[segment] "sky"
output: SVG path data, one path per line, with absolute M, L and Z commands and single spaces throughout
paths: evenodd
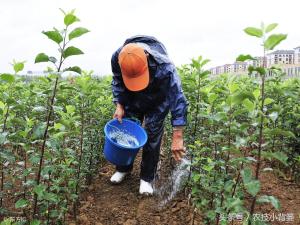
M 34 64 L 35 57 L 38 53 L 43 52 L 49 55 L 57 56 L 57 46 L 40 32 L 50 30 L 54 27 L 61 29 L 64 27 L 63 20 L 63 15 L 59 8 L 69 11 L 76 9 L 76 14 L 81 21 L 72 25 L 72 28 L 81 27 L 87 27 L 91 32 L 74 40 L 72 45 L 80 48 L 85 54 L 68 58 L 65 62 L 66 67 L 77 65 L 86 70 L 102 75 L 111 74 L 110 60 L 113 53 L 128 37 L 139 34 L 154 36 L 166 45 L 170 57 L 177 66 L 188 63 L 194 58 L 200 55 L 211 60 L 207 68 L 233 62 L 238 55 L 247 53 L 256 56 L 262 55 L 262 51 L 259 40 L 246 35 L 243 31 L 244 27 L 253 26 L 260 27 L 261 21 L 267 24 L 276 22 L 280 24 L 275 32 L 288 33 L 288 38 L 276 49 L 292 49 L 300 45 L 299 15 L 300 11 L 300 0 L 216 0 L 126 0 L 0 0 L 0 23 L 1 29 L 0 40 L 0 72 L 13 72 L 11 65 L 12 60 L 26 61 L 24 71 L 40 71 L 48 67 L 47 63 Z

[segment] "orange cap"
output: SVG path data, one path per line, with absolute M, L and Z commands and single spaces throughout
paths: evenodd
M 144 51 L 144 49 L 137 44 L 133 43 L 131 43 L 124 46 L 119 54 L 118 61 L 119 59 L 119 64 L 121 69 L 123 80 L 126 87 L 131 91 L 139 91 L 144 89 L 148 86 L 149 82 L 149 72 L 148 68 L 147 57 Z

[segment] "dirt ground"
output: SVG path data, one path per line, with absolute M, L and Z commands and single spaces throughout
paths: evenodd
M 202 225 L 201 218 L 197 213 L 193 215 L 193 210 L 189 203 L 187 195 L 182 191 L 173 199 L 164 206 L 159 206 L 162 200 L 160 196 L 156 195 L 152 197 L 143 197 L 138 194 L 139 188 L 139 170 L 140 156 L 137 157 L 132 174 L 121 184 L 117 185 L 110 184 L 109 179 L 114 171 L 114 167 L 107 163 L 100 171 L 99 175 L 95 178 L 93 183 L 88 190 L 83 193 L 81 197 L 79 212 L 79 224 L 90 225 L 191 225 L 194 221 L 194 225 Z M 300 186 L 279 178 L 271 173 L 261 173 L 262 187 L 261 194 L 273 195 L 279 199 L 281 204 L 281 209 L 277 211 L 269 205 L 257 206 L 255 212 L 261 216 L 267 215 L 269 220 L 269 224 L 276 225 L 290 224 L 295 225 L 300 225 Z M 170 169 L 165 165 L 170 165 L 165 161 L 162 166 L 160 179 L 163 183 L 168 174 L 165 173 Z M 236 221 L 232 224 L 242 224 Z M 74 222 L 70 222 L 69 225 L 75 224 Z
M 146 197 L 139 195 L 139 169 L 140 157 L 139 155 L 135 163 L 133 172 L 126 179 L 122 184 L 116 185 L 110 184 L 109 179 L 114 171 L 114 167 L 107 163 L 101 170 L 97 178 L 96 176 L 94 182 L 89 188 L 89 190 L 83 193 L 81 201 L 80 200 L 81 206 L 79 210 L 79 220 L 80 224 L 91 225 L 186 225 L 191 224 L 193 215 L 192 207 L 188 203 L 187 196 L 182 192 L 177 195 L 172 201 L 163 206 L 159 204 L 162 200 L 160 196 Z M 201 224 L 198 216 L 194 216 L 194 224 Z
M 275 196 L 280 202 L 281 207 L 279 211 L 277 211 L 269 205 L 264 205 L 256 207 L 255 213 L 262 215 L 267 215 L 268 219 L 270 224 L 275 225 L 289 224 L 296 225 L 300 225 L 300 186 L 295 184 L 291 182 L 278 177 L 272 173 L 261 173 L 262 187 L 261 195 L 262 194 Z

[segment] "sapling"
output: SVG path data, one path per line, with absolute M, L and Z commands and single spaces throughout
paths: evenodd
M 64 16 L 64 20 L 65 28 L 61 31 L 55 28 L 50 31 L 43 31 L 42 33 L 57 44 L 59 48 L 59 58 L 58 62 L 55 57 L 46 55 L 45 53 L 41 53 L 36 56 L 35 63 L 48 62 L 52 63 L 56 69 L 56 75 L 47 111 L 46 124 L 45 130 L 43 135 L 43 139 L 38 170 L 36 177 L 36 185 L 39 186 L 41 179 L 41 173 L 43 165 L 44 156 L 47 138 L 50 122 L 53 112 L 53 108 L 55 101 L 56 94 L 59 80 L 59 74 L 61 73 L 63 64 L 66 59 L 71 56 L 83 54 L 81 50 L 73 46 L 68 46 L 69 42 L 73 39 L 79 37 L 85 33 L 90 32 L 85 28 L 79 27 L 69 32 L 70 25 L 74 23 L 79 21 L 78 17 L 74 15 L 75 11 L 73 9 L 70 13 L 66 13 L 62 10 Z M 33 217 L 35 217 L 37 213 L 37 195 L 36 192 L 34 196 L 33 211 Z M 73 71 L 81 73 L 81 69 L 78 66 L 65 69 L 64 71 Z
M 250 209 L 250 213 L 248 223 L 250 224 L 254 221 L 252 221 L 256 203 L 257 201 L 257 195 L 260 189 L 260 185 L 259 178 L 262 160 L 261 156 L 264 146 L 264 122 L 266 115 L 266 105 L 270 102 L 266 102 L 265 83 L 266 76 L 271 70 L 267 68 L 266 56 L 266 52 L 275 48 L 282 41 L 286 39 L 287 35 L 285 34 L 277 34 L 267 35 L 277 27 L 277 24 L 275 23 L 266 26 L 262 23 L 260 28 L 250 27 L 243 30 L 249 35 L 256 37 L 261 39 L 263 48 L 263 65 L 258 67 L 250 66 L 249 71 L 250 74 L 254 73 L 258 74 L 261 80 L 260 87 L 260 94 L 258 120 L 258 127 L 259 131 L 258 135 L 257 160 L 255 170 L 255 180 L 252 180 L 251 173 L 244 173 L 244 183 L 252 188 L 251 195 L 252 193 L 252 199 Z M 253 56 L 247 55 L 240 55 L 237 59 L 237 61 L 255 60 Z

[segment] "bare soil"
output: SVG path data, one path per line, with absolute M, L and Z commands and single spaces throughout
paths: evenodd
M 182 191 L 172 200 L 164 206 L 160 206 L 161 197 L 156 195 L 152 197 L 143 197 L 138 194 L 139 188 L 139 174 L 140 154 L 135 163 L 133 172 L 126 179 L 122 184 L 116 185 L 112 185 L 109 181 L 110 176 L 114 173 L 114 167 L 108 163 L 102 167 L 98 176 L 94 178 L 93 184 L 82 194 L 80 203 L 79 214 L 79 224 L 92 225 L 193 225 L 203 225 L 200 214 L 193 213 L 193 209 L 188 200 L 188 196 Z M 300 186 L 291 182 L 280 178 L 271 172 L 261 174 L 262 188 L 261 194 L 272 195 L 279 199 L 281 204 L 281 209 L 277 212 L 270 204 L 260 205 L 256 205 L 255 213 L 268 216 L 269 224 L 276 225 L 289 224 L 296 225 L 300 225 Z M 160 179 L 162 184 L 169 174 L 170 164 L 167 160 L 163 158 Z M 232 224 L 241 224 L 235 220 Z M 76 224 L 72 221 L 69 225 Z
M 148 197 L 139 195 L 139 186 L 140 182 L 139 178 L 140 158 L 139 154 L 135 163 L 133 172 L 120 184 L 114 185 L 109 182 L 110 177 L 114 172 L 114 167 L 107 163 L 101 170 L 98 176 L 94 178 L 94 182 L 89 188 L 89 190 L 83 193 L 80 201 L 81 205 L 79 209 L 79 224 L 92 225 L 189 225 L 194 219 L 194 224 L 200 224 L 200 217 L 196 215 L 193 219 L 193 208 L 189 205 L 187 197 L 183 191 L 180 193 L 171 201 L 164 206 L 160 206 L 161 197 L 155 195 L 151 197 Z M 167 175 L 165 172 L 160 179 L 163 180 Z M 162 171 L 167 170 L 166 166 L 163 166 Z
M 278 211 L 269 205 L 263 205 L 257 206 L 255 212 L 258 214 L 264 214 L 268 216 L 269 222 L 270 224 L 275 225 L 289 224 L 294 225 L 300 225 L 300 186 L 296 184 L 282 178 L 278 178 L 274 173 L 261 173 L 262 189 L 261 194 L 272 195 L 277 198 L 280 202 L 281 207 Z

